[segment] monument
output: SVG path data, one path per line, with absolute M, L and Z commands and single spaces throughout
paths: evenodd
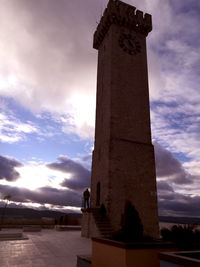
M 152 237 L 158 237 L 159 230 L 158 225 L 156 179 L 154 153 L 154 148 L 151 141 L 150 115 L 148 81 L 146 43 L 146 38 L 148 34 L 152 29 L 151 15 L 146 14 L 132 6 L 118 0 L 110 0 L 106 8 L 94 35 L 93 47 L 98 50 L 97 94 L 96 103 L 96 117 L 95 140 L 92 163 L 91 190 L 91 207 L 88 209 L 83 209 L 82 236 L 90 237 L 103 235 L 102 227 L 115 231 L 119 230 L 122 216 L 126 201 L 130 201 L 135 207 L 138 212 L 143 225 L 144 233 Z M 102 226 L 98 220 L 98 213 L 103 204 L 106 211 L 106 219 Z

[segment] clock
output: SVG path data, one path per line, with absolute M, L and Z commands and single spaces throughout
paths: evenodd
M 124 33 L 120 35 L 119 41 L 119 45 L 123 50 L 124 51 L 131 55 L 135 55 L 140 52 L 141 52 L 141 47 L 139 42 L 133 35 L 129 34 L 126 34 Z

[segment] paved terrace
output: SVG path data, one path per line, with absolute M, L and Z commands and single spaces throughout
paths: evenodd
M 91 254 L 91 239 L 81 238 L 80 231 L 57 231 L 53 229 L 49 230 L 43 229 L 41 232 L 23 233 L 29 238 L 26 240 L 0 241 L 0 267 L 48 267 L 54 267 L 52 266 L 61 267 L 76 267 L 77 255 L 87 254 Z M 12 230 L 6 230 L 6 232 L 13 232 L 13 228 Z M 19 233 L 19 230 L 14 231 Z M 2 234 L 5 230 L 1 231 Z

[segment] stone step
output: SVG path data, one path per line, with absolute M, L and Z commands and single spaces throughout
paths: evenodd
M 102 227 L 98 225 L 99 228 L 102 229 L 106 229 L 111 231 L 113 229 L 110 227 Z
M 1 233 L 0 231 L 0 239 L 3 238 L 1 239 L 10 238 L 20 238 L 24 235 L 20 232 L 18 233 Z
M 110 222 L 106 220 L 99 220 L 95 218 L 96 221 L 103 224 L 110 224 Z
M 104 232 L 112 234 L 113 231 L 109 230 L 104 230 L 100 229 L 98 230 L 102 233 L 106 233 Z
M 94 216 L 94 217 L 97 221 L 104 222 L 108 222 L 109 224 L 109 221 L 105 219 L 101 219 L 97 217 Z
M 111 238 L 112 236 L 112 234 L 110 233 L 100 233 L 100 236 L 103 238 Z
M 104 238 L 111 238 L 113 236 L 109 233 L 101 233 L 101 237 Z
M 111 227 L 110 223 L 106 222 L 101 222 L 97 220 L 96 219 L 96 223 L 99 225 L 104 226 L 108 227 L 106 226 Z
M 103 231 L 99 233 L 101 233 L 101 235 L 105 235 L 103 236 L 108 235 L 110 236 L 112 233 L 111 233 L 108 231 L 109 232 L 105 231 L 106 232 Z
M 25 236 L 24 236 L 22 232 L 11 232 L 7 231 L 9 232 L 0 232 L 0 241 L 9 241 L 20 240 L 24 240 L 29 239 Z
M 109 223 L 105 223 L 96 221 L 97 224 L 103 226 L 107 226 L 105 227 L 110 226 L 111 227 Z
M 108 218 L 106 217 L 102 218 L 101 213 L 100 215 L 100 211 L 99 209 L 95 209 L 93 210 L 92 211 L 92 212 L 96 225 L 99 230 L 101 237 L 106 238 L 112 237 L 111 236 L 113 232 L 113 229 Z
M 97 225 L 100 230 L 105 231 L 103 230 L 110 231 L 112 232 L 114 230 L 110 227 L 101 227 Z
M 112 232 L 112 229 L 110 228 L 98 228 L 102 231 L 106 231 L 109 232 L 107 231 Z
M 99 228 L 100 232 L 107 232 L 112 233 L 113 232 L 112 229 L 103 229 Z

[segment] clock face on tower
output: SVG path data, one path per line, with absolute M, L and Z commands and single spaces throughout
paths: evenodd
M 124 51 L 131 55 L 135 55 L 141 51 L 141 47 L 139 42 L 133 35 L 129 34 L 126 34 L 124 33 L 120 35 L 119 40 L 119 44 L 120 46 L 123 50 Z

